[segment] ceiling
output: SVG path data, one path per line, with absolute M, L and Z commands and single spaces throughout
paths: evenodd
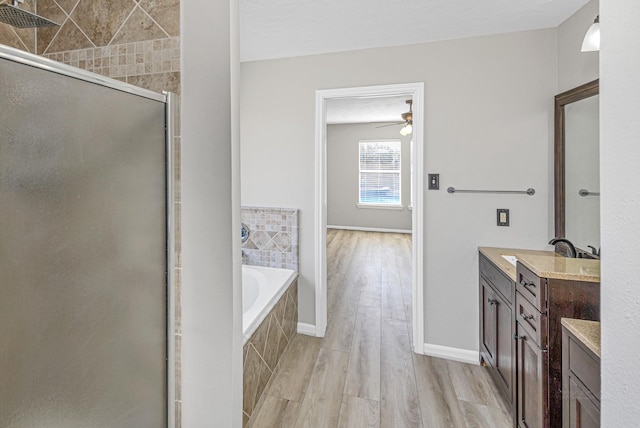
M 590 0 L 240 0 L 240 33 L 241 61 L 247 61 L 280 58 L 381 47 L 402 45 L 520 31 L 556 27 Z
M 408 111 L 410 107 L 406 103 L 406 99 L 411 99 L 411 96 L 406 96 L 380 97 L 369 97 L 333 99 L 327 100 L 326 109 L 327 113 L 326 124 L 345 124 L 364 123 L 397 122 L 402 121 L 401 114 Z

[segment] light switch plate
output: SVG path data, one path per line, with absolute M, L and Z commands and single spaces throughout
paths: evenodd
M 497 209 L 497 226 L 509 226 L 509 209 Z
M 428 189 L 431 190 L 439 190 L 439 174 L 428 174 Z

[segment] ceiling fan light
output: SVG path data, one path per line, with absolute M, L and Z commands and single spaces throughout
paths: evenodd
M 599 15 L 598 15 L 588 30 L 584 38 L 581 50 L 583 52 L 591 52 L 600 50 L 600 34 Z
M 406 136 L 412 134 L 412 124 L 409 123 L 400 130 L 400 134 L 403 136 Z

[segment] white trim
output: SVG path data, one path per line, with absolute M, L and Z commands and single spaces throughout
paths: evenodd
M 316 330 L 317 330 L 315 325 L 304 323 L 298 322 L 297 327 L 297 333 L 309 336 L 316 336 Z
M 413 100 L 413 114 L 415 118 L 413 130 L 414 152 L 412 158 L 412 239 L 413 321 L 413 334 L 414 352 L 422 354 L 424 345 L 424 294 L 423 269 L 424 208 L 424 82 L 402 84 L 322 90 L 316 90 L 315 147 L 315 211 L 314 215 L 315 227 L 315 268 L 316 336 L 323 337 L 326 331 L 327 315 L 326 252 L 327 205 L 326 200 L 326 101 L 330 99 L 361 97 L 379 97 L 405 95 L 411 96 Z
M 355 206 L 360 209 L 377 209 L 398 210 L 404 210 L 404 206 L 400 204 L 401 205 L 394 205 L 390 204 L 386 205 L 380 204 L 375 204 L 359 203 Z
M 412 230 L 399 229 L 377 228 L 366 227 L 348 226 L 331 225 L 327 225 L 327 229 L 345 230 L 362 231 L 370 232 L 393 233 L 398 233 L 411 234 Z
M 167 237 L 167 312 L 167 406 L 168 428 L 175 428 L 176 387 L 175 364 L 176 359 L 175 344 L 175 336 L 176 332 L 175 325 L 176 302 L 174 290 L 175 282 L 175 235 L 176 227 L 174 214 L 175 210 L 174 152 L 176 111 L 177 99 L 175 94 L 165 91 L 164 95 L 166 99 L 165 117 L 166 129 L 166 182 L 167 193 L 166 197 L 167 221 L 166 229 Z
M 478 351 L 469 350 L 438 345 L 425 343 L 424 346 L 424 355 L 436 357 L 476 365 L 480 365 L 480 356 Z

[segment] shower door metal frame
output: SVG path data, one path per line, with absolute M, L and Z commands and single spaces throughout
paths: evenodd
M 68 65 L 0 44 L 0 58 L 80 80 L 163 103 L 165 104 L 166 196 L 165 202 L 167 235 L 166 276 L 166 317 L 167 323 L 166 328 L 167 348 L 166 352 L 167 362 L 166 366 L 167 382 L 167 422 L 168 428 L 175 428 L 175 344 L 174 333 L 175 329 L 174 262 L 174 248 L 175 219 L 173 214 L 174 200 L 174 144 L 177 101 L 177 96 L 169 92 L 158 93 Z

